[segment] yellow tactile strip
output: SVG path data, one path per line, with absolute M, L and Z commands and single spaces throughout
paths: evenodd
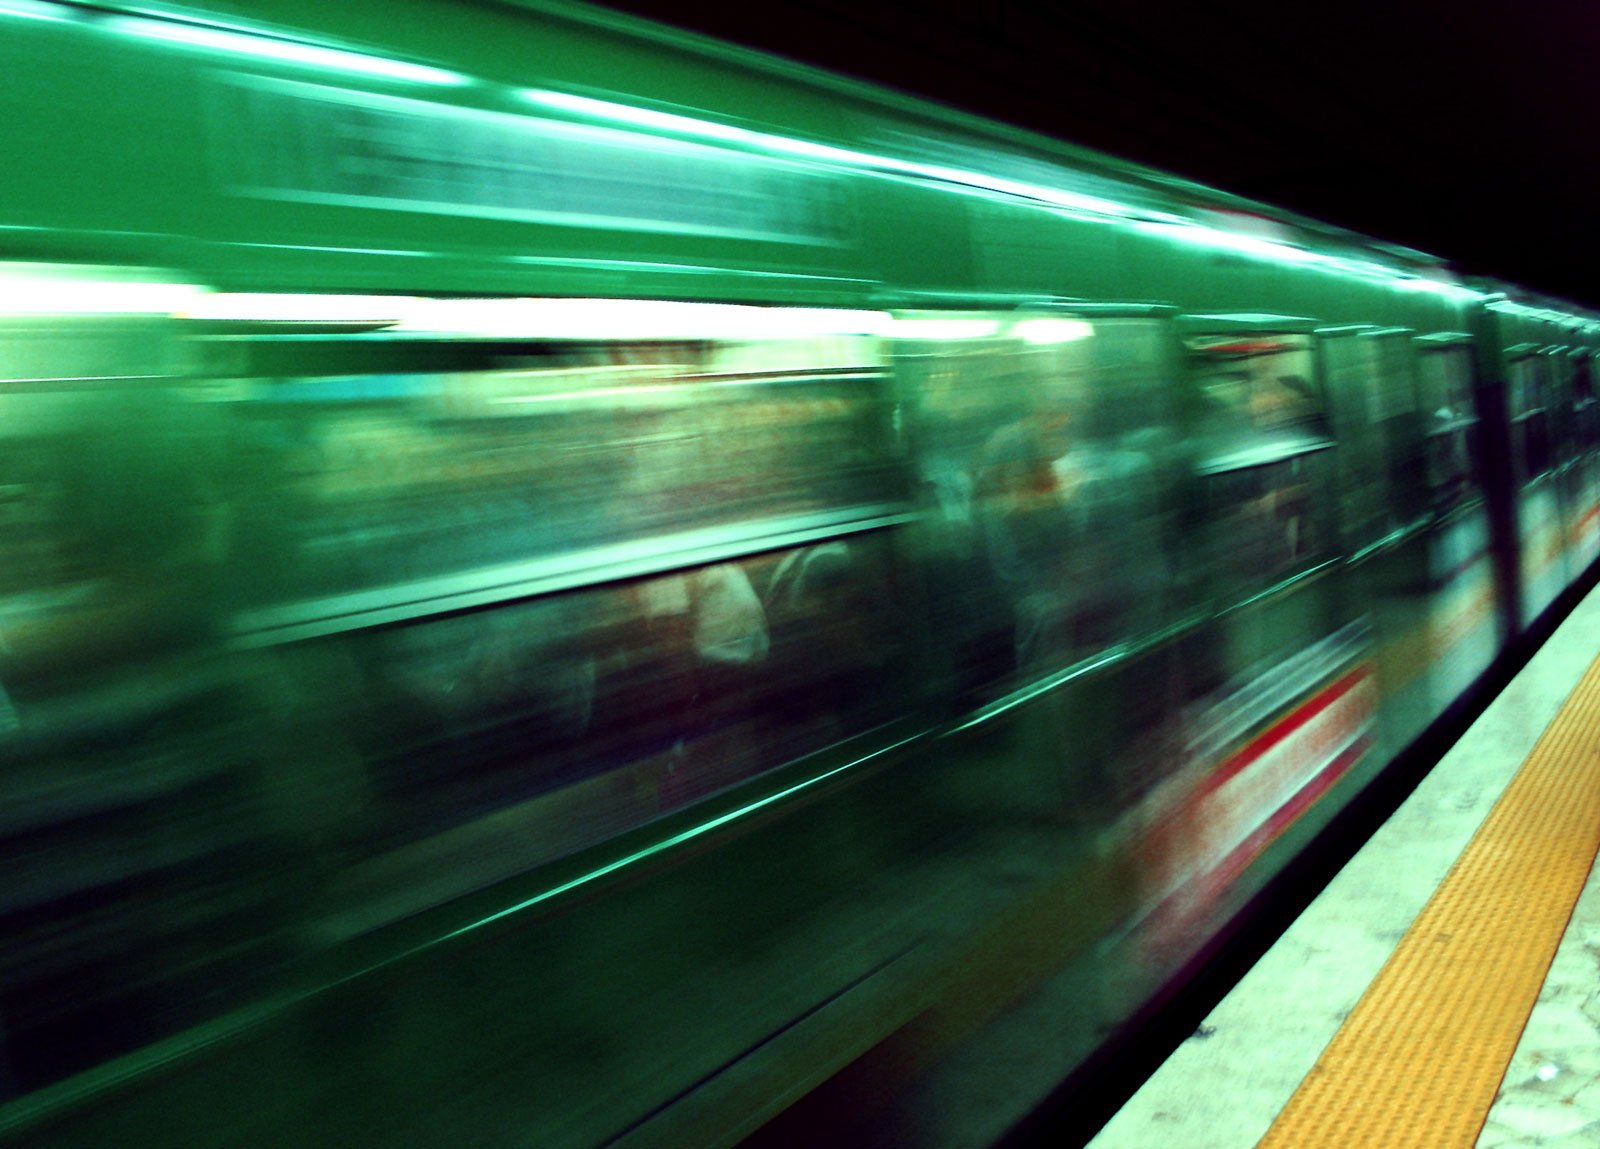
M 1595 660 L 1431 899 L 1257 1149 L 1449 1149 L 1474 1146 L 1600 846 L 1600 663 Z

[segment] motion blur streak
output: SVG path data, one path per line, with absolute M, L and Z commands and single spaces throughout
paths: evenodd
M 7 54 L 0 104 L 12 156 L 0 209 L 0 851 L 0 1132 L 44 1146 L 725 1145 L 753 1135 L 791 1143 L 990 1143 L 1190 970 L 1205 945 L 1600 557 L 1600 407 L 1594 393 L 1597 317 L 1501 283 L 1457 283 L 1436 260 L 1005 128 L 555 0 L 296 0 L 132 6 L 0 2 Z

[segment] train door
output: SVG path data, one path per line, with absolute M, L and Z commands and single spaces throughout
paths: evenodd
M 1579 454 L 1573 390 L 1574 377 L 1571 349 L 1565 346 L 1552 346 L 1544 349 L 1542 356 L 1545 362 L 1547 408 L 1552 473 L 1559 505 L 1563 588 L 1582 568 L 1574 547 L 1577 527 L 1585 501 L 1583 468 Z
M 1082 966 L 1076 992 L 1047 1004 L 1041 1026 L 1066 1035 L 1060 1053 L 1070 1063 L 1089 1052 L 1093 1026 L 1117 1024 L 1160 982 L 1152 968 L 1122 967 L 1089 941 L 1123 931 L 1153 894 L 1142 848 L 1148 803 L 1183 765 L 1181 734 L 1186 692 L 1175 634 L 1184 599 L 1176 504 L 1182 447 L 1174 407 L 1176 345 L 1168 308 L 1064 303 L 997 311 L 906 311 L 896 316 L 894 345 L 920 499 L 918 565 L 925 571 L 940 662 L 929 667 L 947 686 L 953 729 L 924 770 L 919 792 L 924 811 L 944 810 L 952 825 L 946 840 L 984 873 L 1009 870 L 1013 877 L 989 891 L 991 917 L 1039 894 L 1053 874 L 1071 894 L 1037 901 L 1020 933 L 1052 960 Z M 984 994 L 1016 985 L 1032 963 L 993 973 Z
M 257 769 L 232 661 L 223 647 L 226 507 L 218 480 L 221 461 L 205 390 L 191 379 L 174 317 L 199 291 L 144 270 L 110 267 L 0 264 L 0 764 L 0 842 L 14 866 L 0 902 L 0 1090 L 25 1095 L 135 1050 L 243 999 L 275 957 L 281 888 L 267 862 L 269 829 L 253 801 Z
M 1374 629 L 1375 666 L 1384 710 L 1374 757 L 1384 761 L 1412 740 L 1433 717 L 1427 686 L 1428 665 L 1418 638 L 1427 625 L 1426 569 L 1429 555 L 1429 524 L 1421 475 L 1423 450 L 1419 424 L 1414 358 L 1410 330 L 1342 326 L 1318 331 L 1329 414 L 1337 443 L 1337 512 L 1350 600 L 1368 612 Z
M 1428 599 L 1428 623 L 1423 652 L 1429 693 L 1436 714 L 1463 693 L 1486 669 L 1497 650 L 1492 561 L 1489 551 L 1489 527 L 1479 451 L 1478 422 L 1472 398 L 1472 340 L 1465 334 L 1435 333 L 1417 339 L 1425 461 L 1423 480 L 1429 523 L 1425 589 Z
M 1596 395 L 1592 350 L 1578 348 L 1572 355 L 1571 421 L 1577 477 L 1574 486 L 1574 502 L 1569 523 L 1569 544 L 1574 561 L 1573 578 L 1579 578 L 1600 556 L 1600 402 Z
M 1350 606 L 1338 553 L 1335 444 L 1318 376 L 1311 321 L 1260 315 L 1183 317 L 1192 463 L 1186 560 L 1204 608 L 1183 641 L 1183 666 L 1193 694 L 1185 720 L 1185 773 L 1171 783 L 1152 812 L 1150 852 L 1161 861 L 1170 892 L 1153 914 L 1153 930 L 1169 937 L 1226 913 L 1282 863 L 1280 848 L 1315 830 L 1317 799 L 1357 767 L 1370 747 L 1376 691 L 1370 667 L 1367 623 Z

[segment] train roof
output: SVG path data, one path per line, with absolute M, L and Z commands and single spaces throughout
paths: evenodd
M 229 255 L 191 253 L 177 261 L 225 276 L 248 264 L 233 286 L 270 288 L 312 277 L 310 263 L 341 267 L 323 278 L 347 290 L 382 288 L 401 266 L 432 260 L 440 288 L 524 291 L 530 268 L 543 259 L 577 293 L 633 282 L 647 293 L 673 292 L 656 284 L 712 281 L 719 266 L 767 279 L 773 298 L 863 300 L 873 270 L 846 257 L 827 219 L 859 213 L 819 171 L 881 176 L 1148 231 L 1174 243 L 1361 278 L 1391 278 L 1454 298 L 1505 295 L 1533 308 L 1592 321 L 1571 305 L 1529 296 L 1503 284 L 1458 281 L 1441 260 L 1069 144 L 807 66 L 569 0 L 345 0 L 279 0 L 267 22 L 250 2 L 85 4 L 14 0 L 6 6 L 20 43 L 50 25 L 72 26 L 86 45 L 82 64 L 49 47 L 0 90 L 9 123 L 22 126 L 21 153 L 45 160 L 21 188 L 6 239 L 24 256 L 72 251 L 71 231 L 96 246 L 166 237 L 166 247 L 226 245 Z M 571 204 L 535 213 L 489 201 L 510 169 L 538 151 L 579 174 Z M 640 175 L 679 200 L 661 219 L 618 208 L 627 183 L 612 152 L 623 137 L 661 140 L 664 151 Z M 363 163 L 418 170 L 432 163 L 437 202 L 424 202 L 419 180 L 350 174 Z M 580 228 L 612 228 L 612 249 L 601 258 L 574 237 Z M 353 134 L 370 129 L 387 155 L 363 156 Z M 438 249 L 418 250 L 419 214 Z M 522 151 L 497 173 L 485 156 Z M 93 202 L 110 184 L 122 199 L 115 207 Z M 130 62 L 132 45 L 167 49 Z M 558 224 L 535 235 L 510 223 Z M 338 83 L 317 82 L 318 59 Z M 117 98 L 94 91 L 100 74 Z M 455 256 L 472 269 L 444 270 Z M 536 142 L 518 122 L 545 133 Z

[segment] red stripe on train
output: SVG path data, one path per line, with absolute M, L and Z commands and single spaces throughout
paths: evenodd
M 1348 673 L 1288 713 L 1225 761 L 1196 787 L 1195 799 L 1203 798 L 1240 773 L 1285 739 L 1324 711 L 1363 682 L 1371 674 L 1364 663 Z

